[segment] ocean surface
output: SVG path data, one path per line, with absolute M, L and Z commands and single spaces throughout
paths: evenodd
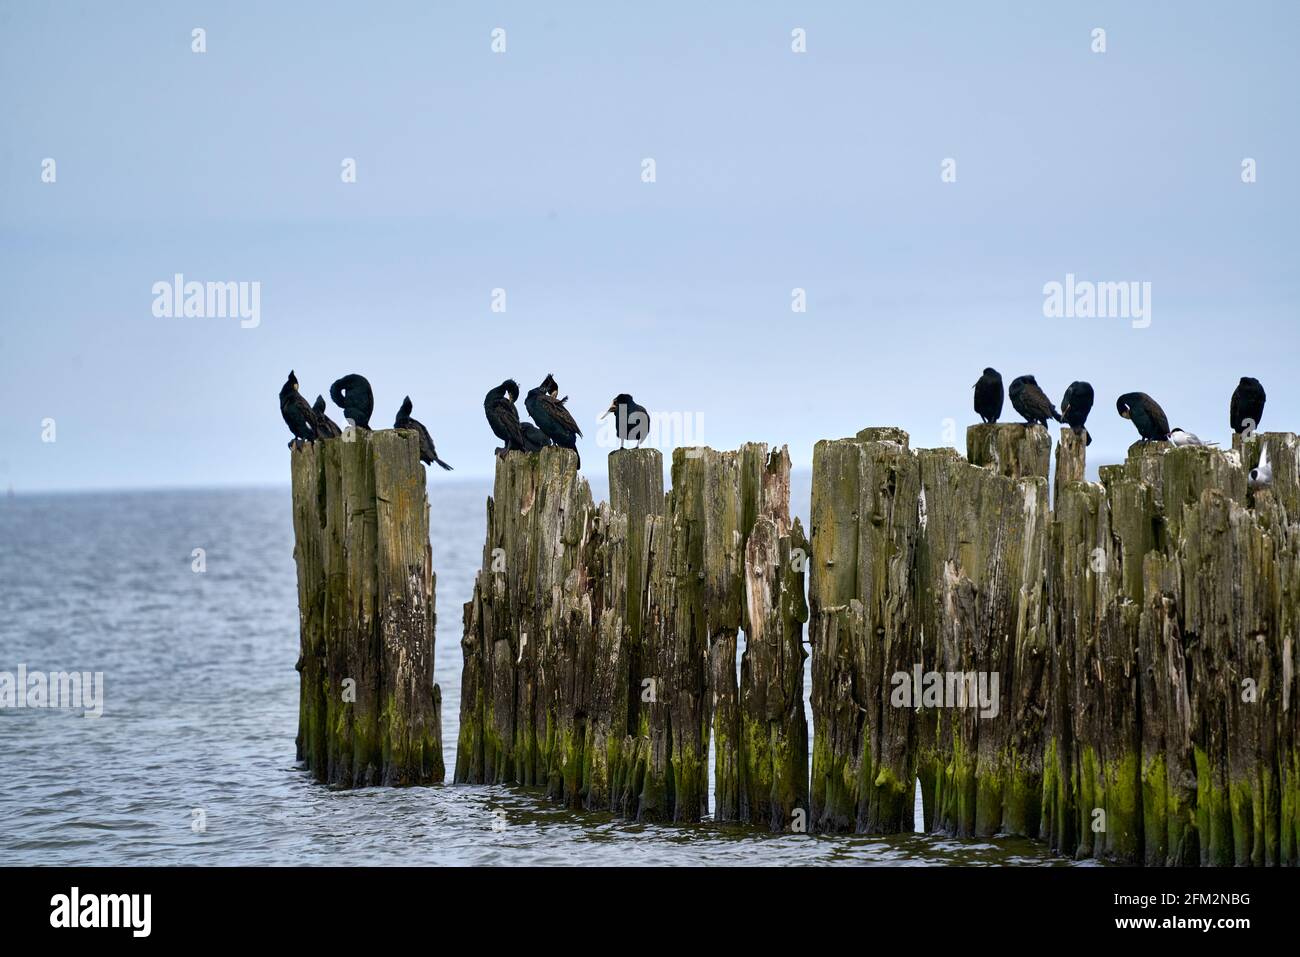
M 8 865 L 121 865 L 784 865 L 788 864 L 935 865 L 1060 864 L 1038 843 L 1018 839 L 958 840 L 918 833 L 885 838 L 769 834 L 705 823 L 685 827 L 643 826 L 604 814 L 570 812 L 529 791 L 492 785 L 334 791 L 316 784 L 296 765 L 298 619 L 289 487 L 261 489 L 29 495 L 0 497 L 0 672 L 103 672 L 103 714 L 87 717 L 78 709 L 0 709 L 0 841 Z M 450 777 L 458 734 L 461 606 L 469 597 L 483 542 L 489 482 L 445 481 L 437 474 L 429 482 L 438 615 L 436 679 L 443 690 L 444 757 Z M 794 475 L 794 510 L 807 524 L 808 476 Z M 603 477 L 591 480 L 596 499 L 606 496 Z

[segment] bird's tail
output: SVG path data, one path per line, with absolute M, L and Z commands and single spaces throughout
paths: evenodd
M 444 461 L 439 458 L 435 456 L 434 458 L 434 462 L 444 469 L 450 471 L 454 468 Z

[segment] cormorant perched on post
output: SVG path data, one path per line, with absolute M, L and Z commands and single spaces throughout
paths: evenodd
M 341 435 L 341 428 L 327 416 L 325 399 L 322 395 L 318 395 L 312 408 L 317 420 L 318 430 L 321 438 L 329 438 Z
M 494 434 L 503 441 L 504 446 L 496 450 L 496 454 L 501 455 L 516 450 L 535 452 L 551 444 L 550 439 L 533 424 L 520 421 L 515 404 L 519 394 L 519 385 L 512 379 L 508 379 L 486 394 L 484 401 L 485 415 Z
M 1116 401 L 1117 410 L 1120 416 L 1131 420 L 1138 430 L 1144 441 L 1167 441 L 1170 437 L 1170 430 L 1167 418 L 1163 410 L 1155 400 L 1145 393 L 1136 392 L 1122 395 Z
M 525 441 L 520 428 L 520 422 L 515 404 L 519 394 L 519 385 L 512 379 L 507 379 L 498 386 L 488 391 L 484 400 L 485 415 L 494 434 L 503 441 L 504 447 L 497 450 L 497 455 L 524 448 Z
M 528 452 L 536 452 L 552 444 L 551 439 L 531 422 L 519 422 L 524 441 L 524 450 Z
M 1046 426 L 1047 418 L 1052 418 L 1058 422 L 1062 421 L 1062 417 L 1038 385 L 1034 376 L 1026 375 L 1013 380 L 1008 391 L 1013 407 L 1030 424 L 1038 423 Z
M 369 429 L 370 418 L 374 407 L 373 393 L 370 384 L 366 378 L 359 374 L 349 374 L 335 381 L 330 388 L 331 397 L 335 404 L 343 409 L 345 418 L 348 422 L 358 428 Z
M 650 418 L 648 410 L 636 403 L 630 394 L 620 394 L 612 400 L 610 407 L 599 418 L 603 419 L 611 413 L 616 413 L 616 427 L 622 449 L 624 441 L 635 441 L 639 445 L 649 436 Z
M 548 374 L 542 384 L 530 390 L 525 400 L 526 409 L 542 432 L 559 446 L 571 449 L 577 453 L 575 438 L 582 435 L 581 430 L 560 399 L 556 398 L 558 389 L 552 376 Z M 580 454 L 577 463 L 580 468 Z
M 318 426 L 315 414 L 311 407 L 301 395 L 295 373 L 292 369 L 279 393 L 281 415 L 296 439 L 289 443 L 290 448 L 303 441 L 313 442 L 318 436 Z
M 1259 380 L 1249 377 L 1242 377 L 1231 398 L 1230 411 L 1230 425 L 1236 433 L 1253 432 L 1257 430 L 1261 419 L 1266 399 L 1266 394 Z
M 983 422 L 989 424 L 996 423 L 1002 412 L 1004 401 L 1003 377 L 991 367 L 983 369 L 983 374 L 974 386 L 974 409 L 980 416 Z
M 453 470 L 451 466 L 438 457 L 432 438 L 426 427 L 410 415 L 413 407 L 411 399 L 407 396 L 404 400 L 395 419 L 394 428 L 400 430 L 412 430 L 418 432 L 420 439 L 420 461 L 426 465 L 436 463 L 446 470 Z
M 1082 381 L 1073 381 L 1067 389 L 1061 404 L 1061 411 L 1064 422 L 1077 434 L 1085 434 L 1087 446 L 1091 444 L 1091 437 L 1085 428 L 1086 421 L 1094 402 L 1094 390 L 1090 383 Z

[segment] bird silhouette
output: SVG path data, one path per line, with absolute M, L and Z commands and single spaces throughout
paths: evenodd
M 1259 380 L 1249 377 L 1242 377 L 1232 396 L 1230 406 L 1230 425 L 1237 434 L 1248 432 L 1252 433 L 1257 430 L 1262 416 L 1266 400 L 1266 394 Z
M 410 397 L 406 395 L 394 421 L 394 428 L 400 430 L 412 430 L 418 432 L 420 439 L 420 461 L 426 465 L 436 463 L 446 470 L 452 470 L 452 466 L 439 458 L 429 431 L 422 423 L 410 416 L 413 406 Z
M 616 415 L 616 427 L 621 449 L 625 441 L 634 441 L 639 445 L 649 436 L 650 418 L 648 410 L 636 403 L 631 395 L 624 393 L 615 397 L 601 419 L 612 413 Z
M 1086 421 L 1094 402 L 1094 390 L 1090 383 L 1082 381 L 1074 381 L 1067 389 L 1061 404 L 1061 412 L 1064 422 L 1077 434 L 1086 435 L 1086 445 L 1090 445 L 1092 440 L 1085 428 Z
M 290 448 L 302 442 L 314 442 L 319 435 L 318 423 L 312 408 L 299 392 L 299 383 L 292 369 L 279 393 L 280 409 L 282 417 L 295 438 L 288 443 Z
M 539 429 L 557 445 L 573 450 L 578 457 L 577 463 L 580 468 L 580 456 L 577 452 L 576 439 L 582 432 L 562 401 L 556 397 L 559 388 L 549 373 L 543 383 L 529 391 L 525 400 L 526 409 Z
M 1033 375 L 1024 375 L 1013 380 L 1008 391 L 1013 407 L 1029 424 L 1037 423 L 1046 426 L 1046 421 L 1049 417 L 1060 423 L 1062 417 L 1038 385 Z
M 341 435 L 341 428 L 327 415 L 325 398 L 319 394 L 312 406 L 312 410 L 316 416 L 319 434 L 321 438 L 329 438 Z
M 368 430 L 374 406 L 373 392 L 369 382 L 363 375 L 353 373 L 334 381 L 330 389 L 331 398 L 344 412 L 345 419 L 355 427 Z
M 1170 430 L 1165 412 L 1154 399 L 1145 393 L 1136 392 L 1122 395 L 1116 400 L 1117 410 L 1120 416 L 1132 421 L 1144 441 L 1164 441 L 1170 439 Z
M 974 409 L 984 422 L 990 424 L 997 422 L 1002 412 L 1004 401 L 1003 381 L 1001 375 L 992 367 L 983 369 L 983 374 L 974 386 Z

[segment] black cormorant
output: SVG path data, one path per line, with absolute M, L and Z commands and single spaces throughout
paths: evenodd
M 321 438 L 329 438 L 341 435 L 341 428 L 327 416 L 325 399 L 322 395 L 318 395 L 312 408 L 317 420 L 318 430 Z
M 535 452 L 552 444 L 551 439 L 531 422 L 519 422 L 524 442 L 524 451 Z
M 1257 430 L 1261 419 L 1266 399 L 1266 394 L 1261 384 L 1256 378 L 1242 377 L 1231 398 L 1230 411 L 1230 425 L 1236 433 L 1243 433 L 1249 429 L 1251 433 Z
M 405 397 L 394 422 L 394 428 L 400 430 L 412 430 L 418 432 L 420 439 L 420 459 L 425 465 L 436 463 L 446 470 L 452 470 L 452 466 L 441 460 L 438 456 L 432 439 L 426 427 L 410 415 L 413 407 L 411 398 Z
M 512 379 L 508 379 L 487 393 L 484 400 L 485 415 L 494 434 L 504 442 L 504 448 L 497 450 L 498 454 L 526 448 L 526 441 L 522 431 L 515 403 L 519 395 L 519 385 Z
M 279 394 L 282 417 L 295 437 L 289 444 L 291 448 L 299 441 L 314 441 L 318 436 L 318 428 L 316 416 L 311 407 L 301 395 L 295 373 L 291 370 Z
M 1001 414 L 1004 402 L 1004 392 L 1002 376 L 992 368 L 985 368 L 981 377 L 974 385 L 974 409 L 984 422 L 989 424 L 996 423 Z
M 529 391 L 525 400 L 526 409 L 540 430 L 557 445 L 571 449 L 577 453 L 576 438 L 583 434 L 561 400 L 555 397 L 558 389 L 552 376 L 548 374 L 542 384 Z M 580 454 L 577 463 L 580 468 Z
M 1145 393 L 1136 392 L 1122 395 L 1116 401 L 1117 410 L 1120 416 L 1131 420 L 1145 441 L 1167 441 L 1170 437 L 1170 430 L 1167 417 L 1157 402 Z
M 349 374 L 335 381 L 330 388 L 331 397 L 335 404 L 343 409 L 345 418 L 348 422 L 358 428 L 369 429 L 374 406 L 373 392 L 367 379 L 359 374 Z
M 613 399 L 609 408 L 602 414 L 601 419 L 612 413 L 616 414 L 616 426 L 622 449 L 624 441 L 634 441 L 639 445 L 649 436 L 650 418 L 648 410 L 636 403 L 630 394 L 620 394 Z
M 1038 423 L 1046 426 L 1047 418 L 1052 418 L 1058 422 L 1062 421 L 1062 417 L 1038 385 L 1033 375 L 1025 375 L 1013 380 L 1008 391 L 1013 407 L 1030 424 Z
M 1082 381 L 1073 381 L 1067 389 L 1061 404 L 1061 412 L 1064 422 L 1077 434 L 1086 434 L 1086 444 L 1091 445 L 1091 435 L 1086 432 L 1085 425 L 1087 418 L 1094 403 L 1094 390 L 1090 383 Z

